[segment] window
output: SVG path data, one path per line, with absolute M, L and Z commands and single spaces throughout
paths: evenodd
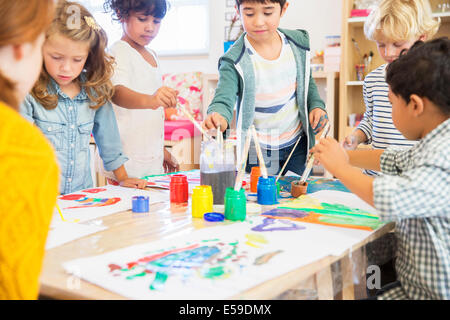
M 150 46 L 161 56 L 192 55 L 200 55 L 209 53 L 209 0 L 169 0 L 170 7 L 165 17 L 162 21 L 161 28 L 158 35 L 152 42 Z M 104 29 L 108 35 L 110 45 L 119 40 L 122 35 L 122 28 L 119 22 L 113 21 L 110 13 L 105 13 L 103 7 L 103 1 L 99 0 L 79 0 L 94 16 L 96 20 Z

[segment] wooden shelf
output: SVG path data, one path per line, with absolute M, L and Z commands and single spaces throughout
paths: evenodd
M 367 17 L 350 17 L 352 18 L 348 18 L 347 21 L 351 26 L 358 27 L 362 27 L 366 21 L 367 19 Z M 445 22 L 450 21 L 450 12 L 445 12 L 441 13 L 433 13 L 433 17 L 436 18 L 440 18 L 441 20 L 441 22 Z
M 365 81 L 349 81 L 345 84 L 348 86 L 363 86 L 364 82 Z

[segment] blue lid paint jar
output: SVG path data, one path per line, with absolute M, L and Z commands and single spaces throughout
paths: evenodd
M 132 197 L 132 212 L 137 213 L 144 213 L 149 212 L 149 197 L 141 196 L 136 196 Z
M 273 205 L 277 203 L 277 188 L 275 182 L 275 178 L 273 177 L 263 178 L 265 177 L 261 176 L 258 181 L 257 194 L 257 200 L 258 204 L 265 205 Z

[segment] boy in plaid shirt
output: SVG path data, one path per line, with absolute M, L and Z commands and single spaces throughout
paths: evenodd
M 377 299 L 450 299 L 450 86 L 450 39 L 441 38 L 426 43 L 418 42 L 407 53 L 388 66 L 386 80 L 389 85 L 389 99 L 393 106 L 392 116 L 395 126 L 407 139 L 420 141 L 413 147 L 406 150 L 371 150 L 345 151 L 335 139 L 322 139 L 316 147 L 311 150 L 326 169 L 338 178 L 354 193 L 377 209 L 382 220 L 396 222 L 396 235 L 398 244 L 396 266 L 398 281 L 383 288 L 377 295 Z M 361 170 L 352 166 L 384 172 L 383 176 L 374 178 L 362 174 Z

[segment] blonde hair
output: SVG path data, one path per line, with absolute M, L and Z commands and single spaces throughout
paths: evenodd
M 107 42 L 108 40 L 105 32 L 95 21 L 93 17 L 87 9 L 78 3 L 61 0 L 57 5 L 55 17 L 46 34 L 47 39 L 56 33 L 74 41 L 88 42 L 90 47 L 88 58 L 83 69 L 86 74 L 86 82 L 81 82 L 79 76 L 77 80 L 82 88 L 84 88 L 89 98 L 93 103 L 90 108 L 96 109 L 110 101 L 114 93 L 114 88 L 110 79 L 113 74 L 113 70 L 114 58 L 106 53 Z M 57 107 L 58 101 L 57 95 L 48 93 L 48 85 L 51 78 L 44 66 L 37 82 L 32 91 L 33 97 L 46 109 L 53 109 Z M 74 15 L 73 6 L 77 6 L 80 12 L 79 27 L 74 27 L 69 24 Z
M 35 41 L 46 29 L 50 23 L 53 16 L 53 8 L 54 10 L 53 0 L 17 0 L 13 1 L 7 0 L 0 0 L 0 47 L 11 45 L 17 45 Z M 16 109 L 20 106 L 16 96 L 16 84 L 0 71 L 0 101 L 3 102 Z
M 364 31 L 367 39 L 375 41 L 382 35 L 391 40 L 396 41 L 401 41 L 408 40 L 423 35 L 430 39 L 437 33 L 440 24 L 440 20 L 433 19 L 431 7 L 428 0 L 382 0 L 376 8 L 371 13 L 364 26 Z

